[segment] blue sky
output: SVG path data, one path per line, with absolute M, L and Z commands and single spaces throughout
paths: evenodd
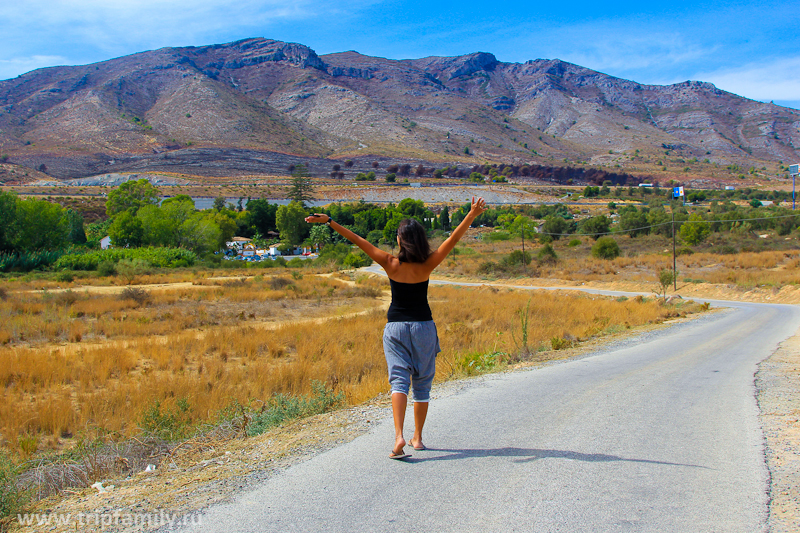
M 743 2 L 739 0 L 695 2 L 678 0 L 645 7 L 642 2 L 526 2 L 501 0 L 483 1 L 350 0 L 346 2 L 318 0 L 58 0 L 7 0 L 0 5 L 0 80 L 41 67 L 90 63 L 165 46 L 183 46 L 222 43 L 249 37 L 264 37 L 306 44 L 321 54 L 350 50 L 370 55 L 399 59 L 441 55 L 450 56 L 482 51 L 494 53 L 500 61 L 517 62 L 539 58 L 557 58 L 612 75 L 648 84 L 666 84 L 689 80 L 709 81 L 721 88 L 754 99 L 800 108 L 800 7 L 796 1 Z

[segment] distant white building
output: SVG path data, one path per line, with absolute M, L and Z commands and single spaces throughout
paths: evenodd
M 241 237 L 233 237 L 232 241 L 225 242 L 228 249 L 234 250 L 238 252 L 241 252 L 243 248 L 246 244 L 250 243 L 252 239 Z
M 100 246 L 102 250 L 109 249 L 111 246 L 111 240 L 110 236 L 104 236 L 100 241 Z

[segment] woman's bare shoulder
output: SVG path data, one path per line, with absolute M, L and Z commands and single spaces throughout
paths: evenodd
M 431 272 L 430 268 L 424 263 L 401 262 L 397 260 L 396 268 L 390 272 L 388 268 L 386 270 L 388 276 L 395 281 L 403 283 L 419 283 L 428 280 Z
M 388 276 L 391 277 L 398 272 L 402 264 L 398 258 L 392 255 L 388 255 L 386 259 L 386 264 L 382 265 Z

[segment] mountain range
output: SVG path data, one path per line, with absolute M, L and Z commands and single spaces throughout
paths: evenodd
M 157 171 L 197 175 L 286 174 L 287 162 L 305 162 L 316 174 L 328 173 L 332 164 L 346 159 L 427 162 L 435 165 L 498 162 L 609 167 L 633 170 L 666 171 L 669 156 L 717 168 L 726 166 L 771 168 L 800 159 L 800 111 L 744 98 L 696 80 L 667 86 L 643 85 L 555 59 L 506 64 L 485 51 L 462 56 L 396 60 L 367 56 L 351 51 L 320 56 L 305 45 L 258 38 L 211 46 L 170 48 L 144 52 L 89 65 L 42 68 L 0 83 L 0 154 L 2 161 L 62 179 L 112 172 Z

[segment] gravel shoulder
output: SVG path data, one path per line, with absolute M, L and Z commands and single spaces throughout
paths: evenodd
M 765 438 L 765 451 L 767 464 L 770 474 L 770 486 L 769 525 L 771 533 L 792 533 L 800 531 L 800 464 L 800 332 L 786 340 L 772 356 L 762 362 L 756 375 L 757 396 L 763 433 Z

